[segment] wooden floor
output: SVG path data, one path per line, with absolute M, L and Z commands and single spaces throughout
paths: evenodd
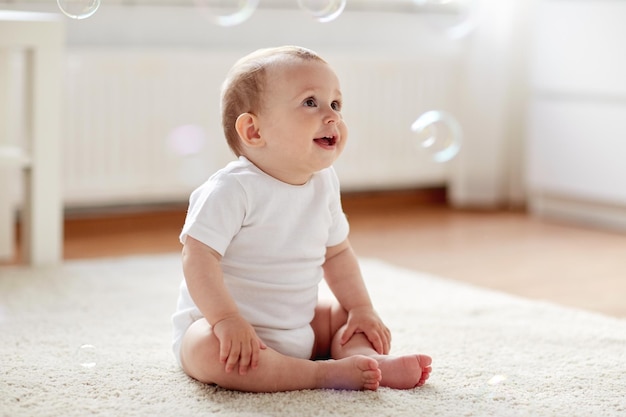
M 378 258 L 403 267 L 535 299 L 541 299 L 619 317 L 626 318 L 626 235 L 536 219 L 518 211 L 462 211 L 450 209 L 437 195 L 414 192 L 379 195 L 348 195 L 344 197 L 344 208 L 351 224 L 351 241 L 359 257 Z M 65 221 L 64 259 L 73 259 L 163 253 L 181 250 L 177 239 L 185 214 L 186 207 L 180 206 L 157 210 L 98 214 L 70 214 Z

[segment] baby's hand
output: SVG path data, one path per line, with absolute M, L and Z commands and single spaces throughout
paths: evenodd
M 390 350 L 391 334 L 390 330 L 387 328 L 373 308 L 369 307 L 361 307 L 353 309 L 348 312 L 347 326 L 341 338 L 342 345 L 348 342 L 355 333 L 363 333 L 372 345 L 373 348 L 380 354 L 388 354 Z
M 266 345 L 259 339 L 253 327 L 244 319 L 238 315 L 225 318 L 219 321 L 213 325 L 213 330 L 220 343 L 220 361 L 225 364 L 225 371 L 230 372 L 235 369 L 238 363 L 239 369 L 239 374 L 243 375 L 247 374 L 249 368 L 254 369 L 258 367 L 260 349 L 265 349 Z

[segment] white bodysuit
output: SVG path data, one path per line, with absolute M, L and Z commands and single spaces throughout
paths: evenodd
M 315 335 L 310 325 L 317 304 L 318 286 L 323 277 L 322 267 L 327 247 L 336 245 L 347 239 L 349 227 L 341 206 L 338 180 L 332 167 L 318 172 L 305 185 L 295 186 L 282 182 L 266 174 L 242 156 L 219 171 L 191 194 L 189 208 L 180 239 L 183 245 L 187 236 L 197 239 L 222 255 L 221 263 L 225 283 L 241 314 L 255 329 L 259 337 L 270 347 L 286 355 L 307 359 L 311 358 Z M 173 349 L 180 363 L 180 344 L 187 327 L 203 316 L 190 297 L 185 280 L 181 283 L 177 309 L 173 316 L 174 332 Z

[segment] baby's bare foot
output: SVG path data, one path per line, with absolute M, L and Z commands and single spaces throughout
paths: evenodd
M 376 390 L 379 386 L 381 379 L 381 372 L 378 368 L 378 362 L 374 359 L 366 356 L 356 355 L 350 357 L 338 360 L 332 360 L 319 362 L 321 371 L 319 380 L 321 388 L 326 388 L 352 390 Z
M 416 354 L 417 355 L 395 356 L 376 356 L 382 375 L 382 379 L 379 385 L 396 389 L 409 389 L 424 385 L 432 370 L 431 366 L 432 360 L 429 356 Z

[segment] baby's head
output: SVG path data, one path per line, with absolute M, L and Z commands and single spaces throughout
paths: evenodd
M 258 50 L 238 60 L 230 70 L 222 86 L 221 99 L 222 123 L 227 142 L 233 152 L 239 157 L 243 152 L 242 146 L 235 126 L 237 118 L 244 113 L 257 113 L 263 104 L 266 84 L 267 69 L 290 58 L 300 59 L 304 61 L 314 61 L 326 63 L 321 57 L 311 50 L 296 46 L 283 46 Z

